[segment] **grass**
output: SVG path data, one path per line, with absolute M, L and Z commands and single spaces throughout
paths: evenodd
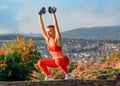
M 116 74 L 120 73 L 120 69 L 109 69 L 107 70 L 96 70 L 89 72 L 88 76 L 89 75 L 93 76 L 91 75 L 97 75 L 110 74 Z

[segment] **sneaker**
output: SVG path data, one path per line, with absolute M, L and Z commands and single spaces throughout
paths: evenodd
M 73 79 L 71 75 L 72 74 L 66 74 L 65 79 Z
M 50 75 L 45 77 L 45 81 L 47 81 L 54 80 L 52 76 Z

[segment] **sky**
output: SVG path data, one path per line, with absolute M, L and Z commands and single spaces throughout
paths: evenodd
M 33 33 L 40 33 L 40 30 L 38 20 L 38 13 L 41 8 L 41 7 L 45 7 L 46 9 L 50 6 L 56 6 L 57 8 L 56 14 L 60 30 L 62 32 L 78 28 L 83 27 L 90 27 L 103 26 L 107 26 L 120 25 L 120 5 L 120 0 L 0 0 L 0 34 L 13 33 L 22 33 L 26 34 Z M 42 15 L 45 27 L 46 27 L 51 24 L 53 24 L 52 18 L 51 14 L 47 13 L 44 15 Z

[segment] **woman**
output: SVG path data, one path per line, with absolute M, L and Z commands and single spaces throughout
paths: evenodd
M 72 78 L 67 69 L 67 67 L 69 64 L 69 58 L 65 55 L 64 55 L 62 51 L 61 36 L 58 25 L 56 15 L 55 16 L 56 8 L 54 7 L 49 7 L 48 9 L 49 13 L 51 13 L 53 18 L 54 24 L 55 25 L 49 25 L 45 31 L 45 29 L 44 24 L 42 18 L 42 14 L 45 14 L 46 10 L 44 7 L 40 10 L 38 17 L 39 17 L 39 19 L 40 29 L 42 34 L 46 41 L 48 47 L 48 51 L 49 51 L 53 58 L 46 58 L 38 61 L 38 67 L 44 72 L 46 76 L 45 80 L 53 80 L 53 79 L 50 73 L 47 68 L 47 67 L 58 68 L 62 69 L 66 75 L 65 79 L 72 79 Z

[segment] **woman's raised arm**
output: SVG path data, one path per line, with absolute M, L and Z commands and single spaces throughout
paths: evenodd
M 42 34 L 46 41 L 48 38 L 48 36 L 45 29 L 42 17 L 42 14 L 44 14 L 44 11 L 47 9 L 43 8 L 42 8 L 38 14 L 38 18 L 40 27 L 40 30 Z
M 61 34 L 60 33 L 58 24 L 57 19 L 55 14 L 53 13 L 52 15 L 54 23 L 55 28 L 56 38 L 57 40 L 61 41 Z

